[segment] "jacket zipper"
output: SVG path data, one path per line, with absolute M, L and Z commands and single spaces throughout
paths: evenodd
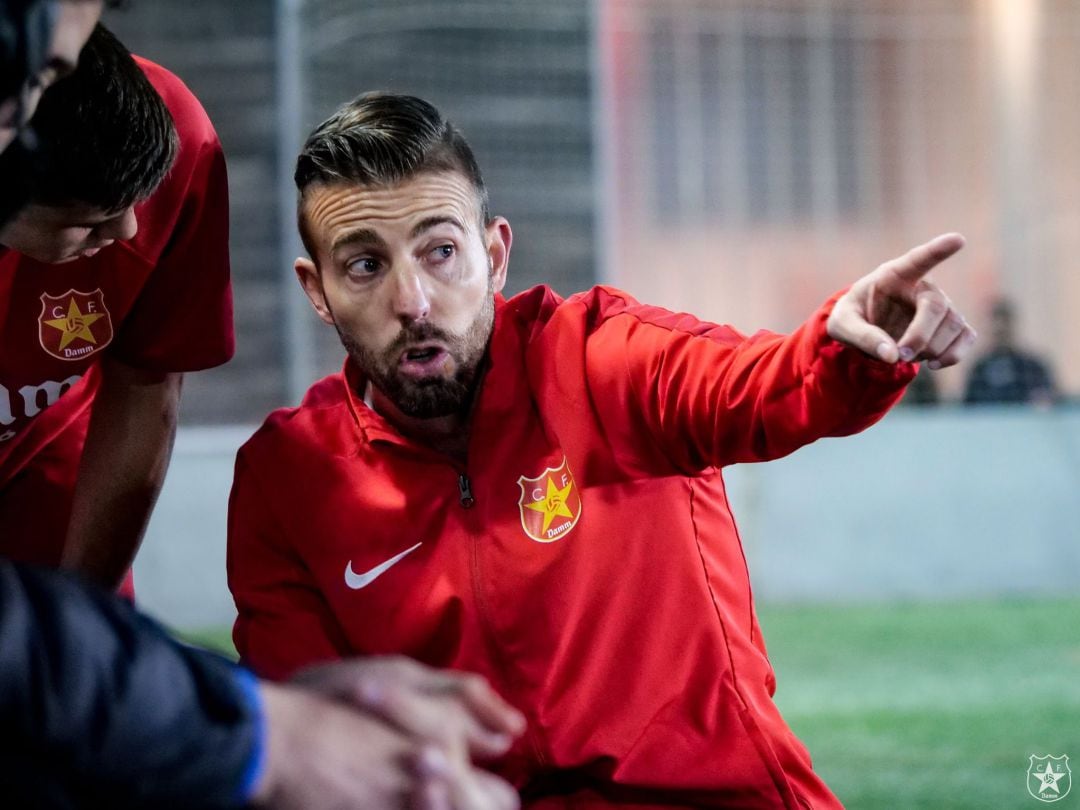
M 484 636 L 493 649 L 499 649 L 495 639 L 486 599 L 483 590 L 479 554 L 480 539 L 470 526 L 468 530 L 470 541 L 470 569 L 479 622 Z M 529 712 L 530 720 L 525 736 L 528 746 L 541 769 L 545 768 L 549 761 L 536 728 L 532 712 Z M 466 469 L 466 463 L 457 468 L 458 474 L 459 503 L 462 508 L 467 510 L 473 508 L 476 501 Z M 516 692 L 508 675 L 510 667 L 500 654 L 495 653 L 493 663 L 506 694 L 512 694 Z
M 465 473 L 460 473 L 458 478 L 459 494 L 459 501 L 461 506 L 466 509 L 472 508 L 475 504 L 475 498 L 471 489 L 471 482 Z

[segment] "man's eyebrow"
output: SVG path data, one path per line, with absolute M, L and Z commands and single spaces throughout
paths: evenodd
M 378 247 L 385 247 L 387 242 L 375 231 L 371 228 L 361 227 L 344 232 L 335 238 L 331 246 L 331 254 L 333 254 L 343 247 L 358 244 L 366 244 Z
M 331 246 L 331 255 L 344 247 L 357 244 L 365 244 L 377 247 L 386 247 L 386 241 L 374 230 L 367 227 L 361 227 L 344 232 L 335 238 Z M 426 231 L 443 224 L 448 224 L 464 232 L 464 226 L 458 218 L 447 215 L 438 215 L 425 218 L 419 222 L 411 229 L 410 238 L 415 238 Z
M 458 218 L 446 215 L 428 217 L 417 223 L 410 232 L 410 238 L 415 238 L 430 229 L 443 224 L 449 224 L 464 232 L 465 230 L 464 226 Z

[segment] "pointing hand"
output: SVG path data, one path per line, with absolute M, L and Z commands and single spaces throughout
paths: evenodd
M 854 283 L 847 293 L 838 299 L 827 321 L 827 332 L 833 338 L 886 362 L 925 360 L 932 369 L 954 365 L 968 353 L 975 340 L 975 332 L 941 289 L 927 276 L 931 270 L 964 247 L 964 239 L 960 234 L 952 233 L 939 236 L 880 266 Z

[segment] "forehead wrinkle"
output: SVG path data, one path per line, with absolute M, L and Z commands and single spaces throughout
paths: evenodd
M 450 223 L 468 234 L 468 223 L 479 218 L 479 208 L 470 184 L 454 173 L 423 174 L 404 183 L 392 186 L 367 186 L 351 183 L 315 186 L 305 196 L 306 220 L 315 232 L 321 231 L 337 247 L 348 234 L 333 235 L 335 231 L 346 229 L 351 234 L 365 227 L 374 232 L 370 220 L 407 224 L 418 217 L 423 218 L 411 226 L 412 236 L 440 222 Z

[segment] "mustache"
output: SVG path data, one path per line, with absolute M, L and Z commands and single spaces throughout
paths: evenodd
M 456 338 L 446 331 L 426 322 L 405 325 L 386 350 L 387 356 L 395 356 L 403 351 L 408 345 L 426 341 L 438 341 L 449 347 L 456 346 Z

